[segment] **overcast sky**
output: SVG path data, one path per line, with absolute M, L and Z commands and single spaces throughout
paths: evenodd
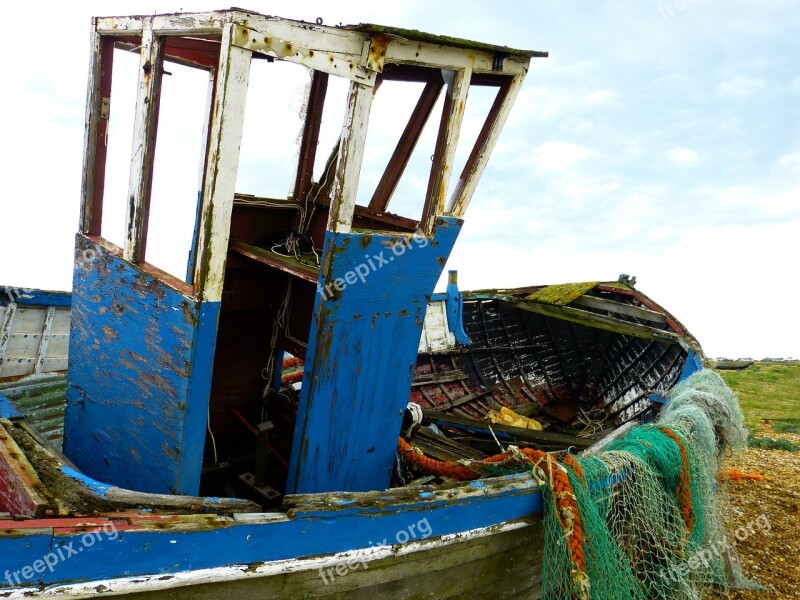
M 250 3 L 251 10 L 306 20 L 322 17 L 326 24 L 374 22 L 550 52 L 550 59 L 535 59 L 519 100 L 468 212 L 465 227 L 447 266 L 459 270 L 461 289 L 517 286 L 583 280 L 614 280 L 621 272 L 638 276 L 638 287 L 667 308 L 696 335 L 710 356 L 800 356 L 798 260 L 800 244 L 800 1 L 773 0 L 757 3 L 738 0 L 622 0 L 511 2 L 476 0 L 381 3 L 299 1 Z M 38 2 L 33 21 L 10 17 L 0 43 L 5 57 L 3 95 L 2 195 L 0 201 L 0 285 L 68 290 L 71 284 L 72 245 L 78 217 L 89 21 L 92 14 L 127 14 L 220 8 L 219 2 Z M 201 77 L 185 108 L 171 113 L 193 125 L 190 110 L 202 111 L 205 89 Z M 174 168 L 196 178 L 196 156 L 175 150 Z M 127 186 L 123 168 L 115 180 Z

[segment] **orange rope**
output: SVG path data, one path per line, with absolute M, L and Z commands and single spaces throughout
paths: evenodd
M 290 357 L 283 360 L 283 369 L 291 368 L 299 366 L 303 366 L 304 362 L 300 358 L 296 357 Z
M 693 531 L 694 521 L 694 509 L 692 503 L 690 465 L 687 452 L 681 440 L 675 432 L 666 427 L 659 427 L 659 430 L 672 439 L 676 444 L 680 450 L 682 465 L 678 484 L 675 494 L 680 507 L 682 518 L 689 532 Z
M 735 468 L 733 469 L 719 471 L 719 479 L 723 481 L 728 480 L 755 480 L 759 481 L 764 480 L 768 480 L 768 478 L 757 472 L 744 473 Z
M 303 376 L 303 369 L 295 372 L 287 374 L 282 374 L 281 379 L 282 383 L 287 384 L 298 382 L 302 380 Z
M 442 461 L 427 457 L 414 449 L 400 436 L 398 444 L 398 451 L 402 457 L 410 463 L 423 471 L 434 475 L 447 477 L 460 480 L 473 480 L 479 478 L 480 475 L 463 465 Z
M 574 569 L 573 576 L 580 582 L 581 597 L 588 597 L 587 587 L 588 582 L 582 525 L 576 498 L 570 482 L 567 470 L 547 453 L 541 450 L 524 448 L 514 452 L 506 452 L 475 461 L 470 461 L 469 465 L 473 466 L 505 464 L 523 464 L 527 462 L 541 470 L 552 493 L 555 505 L 555 515 L 566 536 Z M 466 465 L 438 460 L 425 456 L 400 437 L 398 441 L 398 452 L 404 459 L 424 472 L 439 476 L 444 476 L 460 480 L 473 480 L 480 477 L 480 473 Z M 568 455 L 563 462 L 569 466 L 583 479 L 583 472 L 577 460 Z
M 581 479 L 584 479 L 584 474 L 582 468 L 580 464 L 572 454 L 567 453 L 563 459 L 563 463 L 570 467 Z

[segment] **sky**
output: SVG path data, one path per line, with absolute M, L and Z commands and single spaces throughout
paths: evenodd
M 800 357 L 798 258 L 800 250 L 800 0 L 584 0 L 494 2 L 489 11 L 485 0 L 383 3 L 301 1 L 249 3 L 248 10 L 311 21 L 321 17 L 326 24 L 372 22 L 550 52 L 550 58 L 534 59 L 522 92 L 467 213 L 464 228 L 446 268 L 457 269 L 462 290 L 615 279 L 623 272 L 638 277 L 637 287 L 673 313 L 696 336 L 710 357 Z M 37 32 L 11 20 L 0 42 L 6 60 L 2 98 L 4 143 L 0 148 L 0 287 L 70 289 L 73 246 L 78 219 L 90 16 L 219 9 L 218 2 L 106 2 L 37 2 Z M 185 261 L 176 239 L 189 236 L 197 179 L 197 125 L 204 109 L 208 79 L 176 70 L 165 80 L 161 122 L 170 122 L 172 135 L 159 135 L 151 235 L 166 242 L 154 245 L 152 263 L 165 267 Z M 263 194 L 263 164 L 285 155 L 280 144 L 265 150 L 266 125 L 247 114 L 238 192 Z M 109 197 L 125 197 L 130 133 L 112 117 L 109 152 Z M 300 75 L 274 102 L 284 113 L 280 133 L 288 144 L 295 143 L 304 81 Z M 381 162 L 381 127 L 391 136 L 393 106 L 377 107 L 372 112 L 378 137 L 369 139 L 363 185 L 369 185 L 373 165 Z M 481 107 L 489 101 L 476 93 L 469 99 L 463 136 L 475 131 Z M 104 219 L 104 235 L 113 240 L 122 235 L 124 216 L 111 208 Z M 133 88 L 114 88 L 114 117 L 132 104 Z M 423 163 L 408 168 L 406 195 L 424 184 Z M 250 90 L 264 100 L 268 88 L 255 81 Z M 170 201 L 181 184 L 183 203 Z M 335 139 L 336 127 L 322 134 Z

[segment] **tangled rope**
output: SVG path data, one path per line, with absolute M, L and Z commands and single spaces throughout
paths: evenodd
M 588 600 L 590 596 L 589 578 L 587 572 L 583 530 L 576 497 L 572 487 L 567 469 L 551 455 L 541 450 L 526 448 L 519 449 L 513 446 L 506 452 L 478 460 L 465 461 L 461 463 L 442 461 L 425 456 L 422 452 L 412 446 L 401 437 L 398 441 L 398 452 L 408 463 L 427 473 L 459 480 L 474 480 L 484 475 L 488 467 L 490 472 L 499 467 L 530 465 L 535 472 L 538 470 L 538 477 L 550 490 L 553 503 L 553 510 L 568 546 L 572 568 L 572 578 L 576 585 L 575 595 L 582 600 Z M 583 472 L 577 461 L 569 453 L 562 461 L 568 466 L 583 480 Z

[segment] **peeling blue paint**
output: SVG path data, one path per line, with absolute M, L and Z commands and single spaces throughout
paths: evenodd
M 197 495 L 199 487 L 218 316 L 220 303 L 200 303 L 177 291 L 85 237 L 78 234 L 75 266 L 64 448 L 65 454 L 87 475 L 99 481 L 136 491 Z
M 54 291 L 32 290 L 15 288 L 11 288 L 12 292 L 4 294 L 0 293 L 0 306 L 3 306 L 12 301 L 21 306 L 31 305 L 40 306 L 69 307 L 71 304 L 71 294 L 68 292 Z
M 18 412 L 9 399 L 0 392 L 0 418 L 7 419 L 11 419 L 19 416 Z
M 677 383 L 686 379 L 693 374 L 703 369 L 702 360 L 694 351 L 688 351 L 686 359 L 680 376 Z
M 408 246 L 401 253 L 397 245 L 400 235 L 327 232 L 323 256 L 323 278 L 318 287 L 296 426 L 287 489 L 289 493 L 374 490 L 388 487 L 404 410 L 408 400 L 427 303 L 459 232 L 462 221 L 452 218 L 438 218 L 433 238 L 408 238 Z M 348 275 L 367 271 L 362 278 Z
M 29 564 L 31 556 L 41 557 L 53 550 L 72 544 L 73 549 L 84 548 L 57 565 L 53 572 L 46 571 L 36 577 L 39 584 L 153 574 L 167 574 L 190 570 L 308 557 L 372 547 L 385 539 L 394 540 L 397 533 L 423 517 L 427 520 L 433 536 L 447 535 L 536 516 L 542 509 L 542 498 L 535 485 L 500 490 L 487 495 L 475 494 L 466 497 L 442 498 L 436 502 L 405 502 L 382 508 L 349 508 L 320 512 L 304 512 L 285 519 L 260 523 L 236 522 L 197 531 L 187 531 L 184 524 L 179 530 L 119 531 L 113 536 L 100 533 L 100 539 L 89 546 L 82 544 L 86 531 L 54 534 L 52 529 L 36 529 L 23 538 L 0 532 L 0 574 L 7 569 L 13 572 Z M 0 589 L 9 585 L 0 580 Z M 508 479 L 517 481 L 521 476 L 513 476 Z
M 60 470 L 67 476 L 79 482 L 89 488 L 94 493 L 101 497 L 107 496 L 109 490 L 113 487 L 103 483 L 99 482 L 68 466 L 62 466 Z

